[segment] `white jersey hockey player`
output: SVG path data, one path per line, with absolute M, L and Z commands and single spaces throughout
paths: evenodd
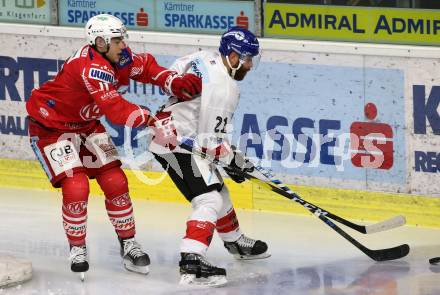
M 240 169 L 224 169 L 233 180 L 240 183 L 245 180 L 242 172 L 252 172 L 253 166 L 243 158 L 242 153 L 230 147 L 228 137 L 232 127 L 232 118 L 239 101 L 239 90 L 236 80 L 243 80 L 247 72 L 257 65 L 259 58 L 259 44 L 257 38 L 246 29 L 234 27 L 222 35 L 219 52 L 200 51 L 191 55 L 178 59 L 171 68 L 179 73 L 187 72 L 195 74 L 202 78 L 202 96 L 182 103 L 172 97 L 156 116 L 156 126 L 158 131 L 150 147 L 156 158 L 166 170 L 177 187 L 192 205 L 193 211 L 186 223 L 186 233 L 180 246 L 181 258 L 180 265 L 181 284 L 192 284 L 212 286 L 219 286 L 227 283 L 225 269 L 213 266 L 205 257 L 215 229 L 227 249 L 236 259 L 252 259 L 269 257 L 267 243 L 252 239 L 242 234 L 228 191 L 216 166 L 206 160 L 191 154 L 177 146 L 174 139 L 181 136 L 196 138 L 200 146 L 208 152 L 228 161 L 234 167 Z

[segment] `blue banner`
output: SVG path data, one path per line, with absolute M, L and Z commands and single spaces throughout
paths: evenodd
M 254 13 L 254 1 L 178 1 L 156 0 L 157 8 L 157 29 L 163 31 L 187 32 L 192 33 L 222 33 L 231 27 L 238 26 L 248 29 L 253 32 L 255 28 Z
M 315 177 L 338 178 L 360 181 L 364 180 L 393 183 L 404 183 L 406 175 L 406 164 L 404 86 L 404 71 L 395 69 L 303 64 L 261 63 L 256 72 L 251 72 L 248 78 L 241 83 L 241 98 L 234 125 L 236 129 L 234 136 L 241 149 L 278 173 Z
M 124 24 L 129 28 L 139 30 L 143 30 L 154 29 L 154 22 L 151 18 L 154 14 L 154 1 L 130 0 L 123 1 L 109 0 L 86 0 L 78 1 L 68 0 L 59 2 L 59 21 L 60 25 L 69 26 L 78 26 L 83 27 L 90 18 L 98 14 L 107 13 L 115 16 L 121 19 Z
M 60 25 L 69 26 L 84 26 L 89 18 L 102 13 L 110 14 L 120 18 L 129 29 L 144 30 L 201 33 L 222 33 L 231 27 L 236 26 L 240 26 L 248 29 L 254 32 L 254 1 L 177 1 L 157 0 L 153 1 L 135 0 L 122 1 L 110 0 L 84 0 L 80 1 L 68 0 L 59 2 L 59 21 Z

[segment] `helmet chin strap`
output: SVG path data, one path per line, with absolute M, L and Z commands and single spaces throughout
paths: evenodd
M 104 40 L 106 47 L 106 51 L 104 52 L 99 52 L 99 50 L 98 50 L 96 42 L 94 43 L 96 44 L 92 44 L 92 47 L 106 58 L 105 54 L 106 55 L 109 51 L 110 49 L 110 45 L 104 38 Z
M 237 67 L 235 68 L 233 68 L 230 62 L 229 57 L 230 56 L 226 56 L 226 58 L 229 68 L 230 66 L 231 71 L 230 75 L 234 80 L 237 69 L 238 71 L 242 65 L 243 64 L 241 60 L 239 60 L 239 63 Z
M 110 44 L 111 40 L 109 37 L 107 41 L 105 37 L 104 39 L 106 46 L 106 50 L 105 54 L 106 54 L 108 53 L 110 49 Z

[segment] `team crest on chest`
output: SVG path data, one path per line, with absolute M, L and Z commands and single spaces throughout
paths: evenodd
M 102 115 L 100 112 L 99 108 L 95 103 L 91 103 L 81 108 L 80 113 L 79 113 L 81 117 L 84 121 L 87 121 L 99 119 Z

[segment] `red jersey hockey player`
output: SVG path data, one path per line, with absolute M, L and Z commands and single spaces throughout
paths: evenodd
M 64 228 L 70 245 L 71 271 L 80 272 L 84 278 L 84 273 L 89 268 L 85 241 L 86 235 L 87 205 L 89 190 L 88 178 L 95 178 L 105 194 L 105 203 L 108 215 L 119 238 L 124 265 L 128 270 L 148 274 L 149 257 L 135 240 L 135 225 L 132 205 L 128 191 L 127 179 L 123 171 L 114 145 L 98 119 L 104 115 L 113 123 L 136 127 L 148 126 L 151 118 L 148 110 L 124 100 L 119 91 L 127 88 L 130 79 L 160 86 L 168 93 L 182 100 L 188 100 L 201 91 L 201 80 L 193 74 L 179 75 L 175 72 L 159 66 L 153 56 L 147 53 L 135 54 L 125 45 L 126 28 L 118 18 L 106 13 L 92 17 L 86 24 L 86 33 L 88 44 L 80 49 L 64 63 L 63 67 L 54 79 L 45 83 L 39 88 L 34 89 L 26 105 L 30 117 L 29 130 L 31 145 L 50 181 L 54 187 L 61 187 L 63 196 L 62 216 Z

